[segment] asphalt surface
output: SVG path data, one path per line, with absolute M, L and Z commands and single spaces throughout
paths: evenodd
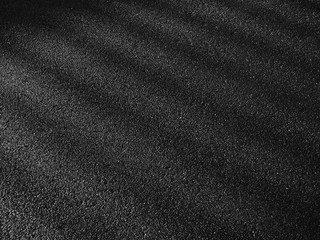
M 0 148 L 0 205 L 1 239 L 89 239 L 243 239 L 320 240 L 320 78 L 320 5 L 317 1 L 217 0 L 97 1 L 66 1 L 5 1 L 0 10 Z

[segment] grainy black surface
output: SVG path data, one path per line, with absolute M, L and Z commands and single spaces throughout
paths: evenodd
M 314 240 L 320 239 L 320 168 L 318 163 L 320 158 L 320 14 L 318 1 L 219 0 L 91 1 L 5 1 L 0 8 L 0 192 L 1 239 L 173 239 L 246 239 Z

